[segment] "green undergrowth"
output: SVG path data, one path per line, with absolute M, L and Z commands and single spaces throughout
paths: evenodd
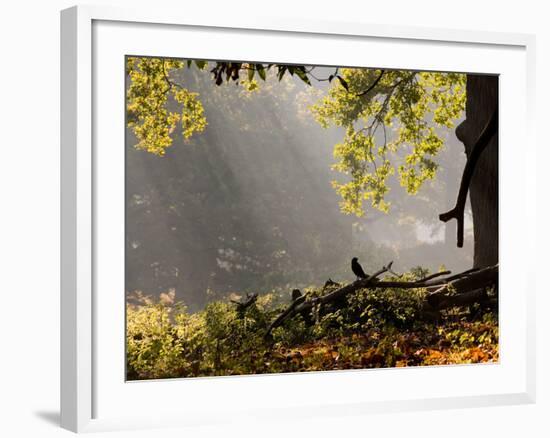
M 127 376 L 129 380 L 293 372 L 494 362 L 498 361 L 498 318 L 494 310 L 478 308 L 448 310 L 437 320 L 427 320 L 421 316 L 426 290 L 418 288 L 405 290 L 390 289 L 360 290 L 344 298 L 343 302 L 288 319 L 269 336 L 265 336 L 268 326 L 286 307 L 275 294 L 260 295 L 256 302 L 243 312 L 238 311 L 237 306 L 228 300 L 210 302 L 200 312 L 190 313 L 183 302 L 175 302 L 173 293 L 161 294 L 159 301 L 139 293 L 133 294 L 127 305 Z M 327 289 L 312 288 L 305 291 L 307 299 L 326 293 Z M 424 273 L 415 270 L 400 280 L 414 280 Z

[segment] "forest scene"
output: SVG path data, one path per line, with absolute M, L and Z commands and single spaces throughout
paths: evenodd
M 497 363 L 499 358 L 498 291 L 498 76 L 425 71 L 126 56 L 126 221 L 125 225 L 126 379 L 133 380 L 464 364 Z

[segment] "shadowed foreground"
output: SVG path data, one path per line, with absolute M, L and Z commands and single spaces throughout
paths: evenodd
M 429 288 L 418 287 L 404 290 L 392 288 L 358 289 L 334 302 L 321 306 L 308 306 L 300 313 L 282 319 L 280 324 L 273 328 L 273 323 L 289 308 L 288 300 L 274 294 L 254 295 L 210 302 L 201 312 L 189 313 L 183 303 L 174 301 L 174 293 L 162 294 L 158 303 L 139 293 L 129 298 L 127 309 L 127 378 L 131 380 L 165 378 L 316 371 L 473 363 L 498 361 L 498 317 L 492 289 L 487 290 L 488 300 L 484 303 L 475 303 L 465 307 L 450 307 L 429 318 L 425 310 Z M 340 286 L 328 283 L 322 288 L 312 288 L 304 291 L 302 302 L 314 303 Z M 419 269 L 398 277 L 386 276 L 382 282 L 416 282 L 427 278 L 427 273 Z

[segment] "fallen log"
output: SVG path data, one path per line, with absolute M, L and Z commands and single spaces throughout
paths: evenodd
M 472 304 L 482 302 L 488 299 L 487 289 L 481 288 L 470 291 L 465 292 L 460 294 L 447 296 L 443 299 L 439 301 L 437 309 L 442 310 L 451 307 L 468 306 Z
M 306 300 L 306 295 L 301 296 L 292 302 L 288 308 L 273 321 L 267 329 L 266 336 L 269 336 L 273 329 L 281 325 L 284 320 L 298 313 L 309 311 L 315 307 L 318 306 L 335 301 L 354 291 L 365 288 L 379 281 L 378 277 L 391 269 L 393 262 L 390 262 L 389 264 L 373 274 L 364 279 L 357 280 L 354 282 L 345 286 L 330 292 L 325 295 Z
M 302 295 L 291 303 L 268 327 L 266 336 L 270 335 L 271 331 L 282 324 L 285 320 L 299 313 L 303 314 L 313 309 L 319 309 L 322 305 L 333 303 L 349 294 L 361 289 L 399 288 L 404 289 L 410 289 L 427 288 L 429 292 L 423 312 L 431 318 L 441 310 L 449 307 L 470 305 L 476 302 L 482 302 L 488 299 L 486 288 L 496 284 L 498 280 L 498 265 L 482 269 L 472 269 L 450 276 L 450 270 L 430 275 L 423 279 L 410 282 L 402 281 L 385 281 L 378 278 L 382 273 L 391 272 L 392 261 L 389 264 L 365 279 L 361 279 L 320 296 L 307 299 L 307 295 Z
M 485 288 L 496 284 L 498 277 L 498 265 L 489 267 L 471 272 L 466 276 L 455 279 L 443 285 L 438 289 L 427 296 L 427 301 L 433 308 L 440 309 L 444 303 L 448 307 L 452 307 L 453 304 L 447 305 L 447 303 L 467 301 L 467 298 L 458 298 L 461 294 L 471 293 L 471 298 L 483 298 L 481 294 L 472 294 L 478 290 L 485 290 Z M 466 305 L 464 304 L 455 304 L 458 305 Z
M 294 311 L 297 306 L 305 301 L 306 297 L 304 294 L 291 303 L 289 307 L 278 316 L 270 325 L 267 330 L 266 335 L 267 337 L 274 328 L 278 327 L 291 313 L 295 313 Z

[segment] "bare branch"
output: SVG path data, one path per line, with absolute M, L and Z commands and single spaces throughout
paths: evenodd
M 469 156 L 463 172 L 459 191 L 455 207 L 451 210 L 445 213 L 439 214 L 439 219 L 444 222 L 447 222 L 453 218 L 457 220 L 457 247 L 463 247 L 464 237 L 464 211 L 469 187 L 478 161 L 483 151 L 484 151 L 492 137 L 498 132 L 498 107 L 497 107 L 475 143 Z
M 305 301 L 306 297 L 307 296 L 303 295 L 302 296 L 293 301 L 288 308 L 277 317 L 269 326 L 266 333 L 266 337 L 268 337 L 273 329 L 279 326 L 291 313 L 294 314 L 294 310 L 297 306 Z
M 451 274 L 451 271 L 447 271 L 438 272 L 430 275 L 422 279 L 416 281 L 416 283 L 422 283 L 435 278 L 442 276 Z
M 237 311 L 239 312 L 243 312 L 249 307 L 257 301 L 258 296 L 259 295 L 256 293 L 247 295 L 247 299 L 243 301 L 239 301 L 231 300 L 229 301 L 237 306 Z
M 384 273 L 391 271 L 392 261 L 389 264 L 365 279 L 361 279 L 332 291 L 324 295 L 307 300 L 306 295 L 301 296 L 290 304 L 270 325 L 265 336 L 269 336 L 272 330 L 281 325 L 283 321 L 299 313 L 303 314 L 325 304 L 337 302 L 341 298 L 360 289 L 371 289 L 392 288 L 411 289 L 428 288 L 439 286 L 437 290 L 428 295 L 425 310 L 430 314 L 443 308 L 462 305 L 486 298 L 485 288 L 498 283 L 498 265 L 492 266 L 482 269 L 472 269 L 456 275 L 444 278 L 440 278 L 451 272 L 447 271 L 433 274 L 424 279 L 411 282 L 399 281 L 384 281 L 377 278 Z M 469 294 L 461 298 L 456 296 L 462 294 Z
M 434 308 L 441 308 L 442 303 L 446 301 L 450 301 L 453 296 L 478 289 L 483 289 L 495 284 L 498 280 L 498 265 L 494 265 L 486 268 L 474 271 L 469 274 L 445 284 L 427 297 L 427 302 Z
M 376 87 L 376 86 L 382 78 L 382 77 L 385 73 L 385 70 L 381 70 L 379 75 L 375 81 L 365 90 L 360 93 L 357 94 L 358 97 L 363 96 L 367 94 Z

